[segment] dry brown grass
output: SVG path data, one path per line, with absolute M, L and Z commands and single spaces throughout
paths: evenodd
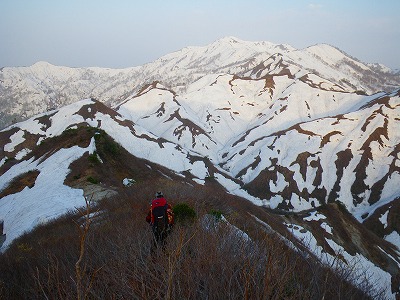
M 225 193 L 212 184 L 201 187 L 164 179 L 142 182 L 124 190 L 118 198 L 103 200 L 96 209 L 104 211 L 102 221 L 93 221 L 86 233 L 84 244 L 82 244 L 82 230 L 77 230 L 76 223 L 82 224 L 79 214 L 70 214 L 52 223 L 38 228 L 31 233 L 16 240 L 0 258 L 0 298 L 9 299 L 72 299 L 82 295 L 88 299 L 318 299 L 363 299 L 368 298 L 365 293 L 347 283 L 338 275 L 314 261 L 303 257 L 289 248 L 279 238 L 262 230 L 245 211 L 264 219 L 268 213 L 263 209 Z M 151 230 L 145 220 L 150 198 L 157 189 L 162 190 L 172 204 L 185 202 L 195 209 L 198 217 L 192 224 L 176 225 L 164 249 L 151 250 L 152 240 Z M 221 211 L 231 223 L 247 232 L 252 240 L 231 237 L 230 227 L 220 221 L 220 226 L 204 226 L 204 217 L 212 208 Z M 79 277 L 75 266 L 79 262 Z M 275 217 L 270 214 L 272 223 Z
M 8 185 L 5 189 L 0 192 L 0 199 L 5 196 L 11 194 L 17 193 L 21 191 L 26 187 L 32 188 L 34 186 L 36 179 L 40 173 L 38 170 L 33 170 L 28 172 L 27 172 L 13 179 Z

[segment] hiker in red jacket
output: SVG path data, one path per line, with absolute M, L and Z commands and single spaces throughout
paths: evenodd
M 163 244 L 165 241 L 165 239 L 170 232 L 174 223 L 174 217 L 171 205 L 167 203 L 166 199 L 161 192 L 157 192 L 155 199 L 152 199 L 150 209 L 146 217 L 146 221 L 151 225 L 155 240 L 156 244 Z

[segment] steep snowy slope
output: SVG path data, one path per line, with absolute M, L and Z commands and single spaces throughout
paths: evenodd
M 116 107 L 121 114 L 153 132 L 157 135 L 179 143 L 223 162 L 216 154 L 221 151 L 228 156 L 228 151 L 237 152 L 236 144 L 250 143 L 259 138 L 302 122 L 309 121 L 324 117 L 342 114 L 355 110 L 378 95 L 370 97 L 315 88 L 314 83 L 311 79 L 306 83 L 303 78 L 295 79 L 284 75 L 278 76 L 269 75 L 263 78 L 255 79 L 230 75 L 214 75 L 210 74 L 200 79 L 187 87 L 187 92 L 178 93 L 172 89 L 168 89 L 156 82 L 142 90 L 139 94 L 129 98 L 123 103 Z M 331 84 L 325 80 L 326 85 Z M 225 153 L 224 146 L 228 149 Z
M 339 199 L 360 221 L 368 217 L 376 208 L 400 196 L 396 182 L 400 182 L 399 171 L 399 146 L 400 139 L 399 130 L 399 92 L 388 95 L 383 95 L 356 111 L 316 120 L 311 122 L 300 123 L 280 132 L 257 137 L 243 147 L 241 151 L 234 149 L 229 157 L 234 157 L 237 152 L 242 158 L 239 164 L 236 157 L 226 166 L 232 166 L 231 172 L 246 182 L 253 182 L 248 185 L 249 189 L 255 191 L 251 186 L 257 190 L 256 195 L 268 195 L 272 206 L 286 209 L 303 210 L 305 203 L 309 208 Z M 260 188 L 261 181 L 265 184 L 265 189 Z M 290 141 L 296 141 L 295 145 Z
M 140 126 L 130 121 L 123 118 L 118 114 L 100 103 L 90 99 L 86 99 L 72 104 L 50 113 L 41 115 L 17 124 L 6 131 L 3 130 L 1 140 L 10 142 L 5 142 L 2 153 L 2 162 L 11 157 L 25 158 L 24 154 L 28 154 L 32 149 L 46 138 L 59 135 L 67 129 L 72 127 L 73 128 L 81 124 L 97 127 L 104 130 L 126 149 L 137 157 L 147 159 L 153 162 L 166 166 L 175 171 L 180 172 L 190 169 L 201 178 L 204 178 L 207 171 L 203 163 L 196 164 L 191 162 L 192 157 L 188 151 L 174 143 L 156 136 Z M 29 142 L 30 148 L 25 148 L 27 137 L 30 137 Z
M 231 176 L 240 180 L 252 195 L 265 200 L 257 203 L 264 203 L 273 208 L 301 211 L 339 200 L 361 221 L 369 217 L 379 207 L 399 197 L 400 192 L 392 185 L 400 180 L 398 167 L 399 121 L 399 92 L 388 94 L 382 93 L 366 96 L 322 89 L 301 79 L 269 75 L 262 79 L 251 79 L 228 75 L 209 75 L 188 86 L 187 93 L 178 94 L 156 83 L 150 86 L 118 107 L 120 114 L 147 129 L 156 135 L 178 144 L 188 151 L 194 151 L 208 158 Z

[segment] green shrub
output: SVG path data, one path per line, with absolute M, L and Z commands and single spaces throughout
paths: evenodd
M 89 155 L 88 160 L 93 163 L 98 163 L 100 162 L 96 151 L 93 152 L 93 153 Z
M 221 211 L 212 209 L 210 212 L 210 215 L 214 216 L 217 221 L 218 221 L 222 219 L 222 213 Z
M 65 135 L 71 136 L 76 135 L 77 135 L 78 131 L 78 129 L 76 128 L 68 128 L 64 130 L 62 134 Z
M 114 157 L 115 157 L 120 154 L 120 145 L 108 136 L 107 135 L 103 130 L 97 129 L 95 132 L 94 136 L 96 143 L 96 147 L 97 147 L 100 154 L 109 154 Z
M 15 158 L 13 157 L 8 157 L 10 158 L 7 157 L 5 161 L 5 163 L 7 163 L 11 161 L 15 161 Z
M 99 180 L 91 176 L 90 175 L 87 179 L 87 181 L 94 184 L 98 184 L 99 182 Z
M 193 208 L 191 208 L 188 204 L 184 203 L 180 203 L 175 205 L 174 204 L 173 210 L 176 223 L 177 222 L 187 222 L 187 221 L 191 222 L 195 219 L 196 215 L 196 214 Z
M 368 96 L 366 95 L 368 95 L 365 91 L 361 90 L 357 90 L 354 92 L 358 95 Z
M 212 181 L 210 180 L 215 180 L 216 179 L 215 176 L 211 175 L 208 175 L 203 179 L 207 180 Z
M 120 151 L 120 149 L 119 145 L 115 142 L 109 139 L 106 139 L 104 145 L 104 150 L 109 153 L 113 155 L 114 156 L 118 155 Z

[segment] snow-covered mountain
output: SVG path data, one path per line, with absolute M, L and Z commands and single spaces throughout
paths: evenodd
M 167 55 L 148 65 L 125 70 L 73 69 L 40 63 L 30 68 L 3 68 L 1 75 L 1 97 L 28 93 L 33 103 L 53 103 L 48 106 L 26 111 L 25 115 L 42 112 L 29 119 L 15 124 L 0 131 L 0 219 L 4 219 L 4 231 L 8 235 L 3 248 L 23 232 L 84 202 L 85 186 L 70 186 L 65 183 L 71 164 L 82 156 L 96 153 L 96 129 L 87 144 L 68 137 L 68 133 L 83 127 L 94 128 L 104 131 L 132 156 L 167 169 L 175 176 L 189 180 L 191 184 L 206 184 L 211 178 L 231 193 L 282 215 L 282 224 L 299 240 L 307 238 L 314 249 L 329 262 L 342 254 L 344 263 L 357 258 L 371 271 L 374 278 L 381 278 L 384 286 L 393 286 L 388 295 L 399 291 L 400 261 L 399 189 L 400 177 L 400 88 L 399 77 L 380 65 L 366 65 L 327 45 L 316 45 L 299 51 L 290 46 L 240 41 L 234 38 L 225 38 L 205 47 L 190 47 Z M 21 99 L 10 111 L 19 115 L 25 102 Z M 351 213 L 347 216 L 339 209 L 326 209 L 339 203 Z M 22 186 L 17 191 L 12 188 L 16 179 Z M 117 183 L 110 182 L 108 188 L 112 191 Z M 47 196 L 38 206 L 39 195 Z M 298 213 L 297 217 L 284 216 L 288 213 Z M 36 87 L 39 94 L 28 91 Z M 260 224 L 267 224 L 269 220 L 260 220 Z M 49 102 L 46 97 L 60 100 Z M 78 100 L 90 96 L 95 99 Z
M 226 37 L 204 47 L 188 47 L 176 52 L 168 54 L 146 65 L 123 69 L 81 68 L 58 67 L 45 62 L 39 62 L 29 67 L 0 68 L 0 129 L 14 122 L 23 120 L 31 116 L 87 98 L 94 98 L 110 106 L 114 106 L 137 92 L 145 85 L 157 81 L 179 93 L 186 90 L 187 86 L 208 74 L 234 74 L 242 77 L 248 74 L 259 77 L 286 73 L 298 78 L 308 75 L 317 76 L 323 79 L 339 90 L 351 92 L 356 90 L 371 94 L 381 91 L 389 92 L 400 85 L 400 76 L 383 65 L 363 63 L 335 48 L 325 44 L 316 45 L 303 49 L 296 49 L 288 45 L 279 45 L 266 42 L 246 42 L 233 37 Z

